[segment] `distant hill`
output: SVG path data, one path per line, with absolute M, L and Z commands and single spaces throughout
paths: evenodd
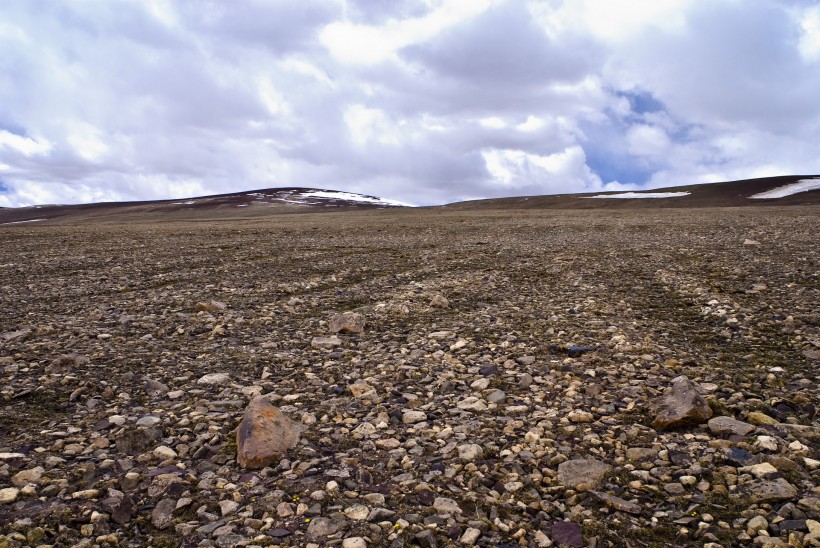
M 111 222 L 209 220 L 252 218 L 294 213 L 399 208 L 409 206 L 400 202 L 367 195 L 324 189 L 289 187 L 258 190 L 172 200 L 96 203 L 72 205 L 42 205 L 20 208 L 0 208 L 0 225 L 13 226 L 28 224 Z M 820 204 L 820 175 L 794 175 L 672 187 L 642 191 L 552 195 L 475 200 L 436 206 L 446 210 L 518 209 L 613 209 L 636 208 L 690 208 L 814 205 Z
M 571 194 L 503 198 L 457 202 L 443 207 L 458 209 L 569 209 L 676 208 L 775 206 L 820 204 L 820 175 L 801 175 L 772 177 L 704 184 L 680 186 L 638 191 Z

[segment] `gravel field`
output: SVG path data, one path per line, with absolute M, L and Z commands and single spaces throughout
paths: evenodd
M 539 211 L 453 211 L 446 208 L 290 215 L 262 220 L 0 227 L 0 546 L 472 546 L 820 546 L 820 389 L 820 209 L 812 206 L 693 210 Z M 237 428 L 251 400 L 262 394 L 279 410 L 296 443 L 263 467 L 239 466 Z

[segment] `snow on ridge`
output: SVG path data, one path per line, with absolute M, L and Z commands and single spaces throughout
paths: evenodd
M 301 193 L 299 197 L 306 198 L 324 198 L 342 200 L 380 205 L 384 205 L 410 207 L 416 207 L 411 204 L 393 200 L 340 191 L 311 191 L 309 192 Z
M 771 190 L 760 193 L 750 196 L 751 199 L 776 199 L 785 197 L 802 192 L 820 189 L 820 179 L 815 178 L 813 179 L 803 179 L 791 184 L 775 188 Z
M 681 197 L 690 195 L 690 192 L 623 192 L 625 193 L 611 194 L 602 194 L 586 197 L 587 198 L 593 198 L 597 199 L 604 198 L 625 199 L 648 198 L 666 198 Z
M 0 223 L 0 224 L 5 225 L 19 224 L 26 223 L 37 222 L 47 220 L 42 218 L 40 219 L 34 219 L 18 221 L 14 221 L 5 223 Z

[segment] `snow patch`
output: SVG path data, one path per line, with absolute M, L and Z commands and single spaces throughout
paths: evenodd
M 776 199 L 786 197 L 795 194 L 820 189 L 820 179 L 804 179 L 792 184 L 787 185 L 750 196 L 751 199 Z
M 339 191 L 311 191 L 313 192 L 302 193 L 299 197 L 306 198 L 324 198 L 380 205 L 384 205 L 408 207 L 416 207 L 411 204 L 398 201 L 375 197 Z
M 25 223 L 38 222 L 47 220 L 45 219 L 30 219 L 32 220 L 12 221 L 14 222 L 0 223 L 0 224 L 5 225 L 20 224 Z
M 585 198 L 603 198 L 626 199 L 668 198 L 681 197 L 690 195 L 690 192 L 623 192 L 625 193 L 611 194 L 603 194 L 591 196 Z

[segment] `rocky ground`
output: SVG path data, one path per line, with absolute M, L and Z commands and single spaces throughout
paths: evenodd
M 820 218 L 816 207 L 790 208 L 591 212 L 401 210 L 294 216 L 249 221 L 80 226 L 2 227 L 0 240 L 0 546 L 458 546 L 767 546 L 820 544 L 820 420 L 816 415 L 820 358 Z M 299 442 L 280 460 L 258 471 L 237 464 L 236 428 L 250 400 L 261 393 L 299 426 Z M 662 423 L 664 394 L 679 376 L 696 411 L 688 422 Z M 347 310 L 363 315 L 364 332 L 332 334 L 331 320 Z

